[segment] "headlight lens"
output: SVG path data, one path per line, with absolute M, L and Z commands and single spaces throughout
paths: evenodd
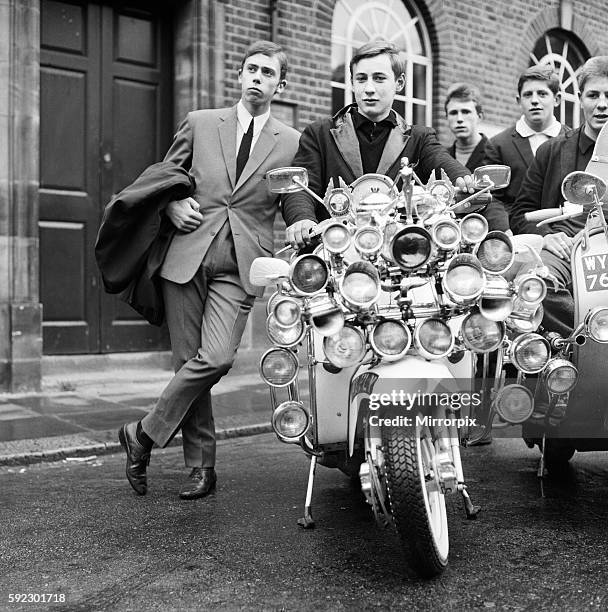
M 555 394 L 561 394 L 571 391 L 576 385 L 578 378 L 578 370 L 572 363 L 565 359 L 561 358 L 554 358 L 548 362 L 543 373 L 548 391 Z
M 406 355 L 411 343 L 411 334 L 409 329 L 403 322 L 399 321 L 388 320 L 377 323 L 370 335 L 370 342 L 374 350 L 387 361 L 395 361 Z
M 291 284 L 296 292 L 302 295 L 312 295 L 323 289 L 327 284 L 329 276 L 329 271 L 326 263 L 319 255 L 307 254 L 299 257 L 291 264 L 290 275 Z
M 514 424 L 524 423 L 532 414 L 534 405 L 532 394 L 527 388 L 522 385 L 516 384 L 510 384 L 503 387 L 498 393 L 495 402 L 496 411 L 503 420 L 509 423 Z
M 393 259 L 398 266 L 405 270 L 413 270 L 422 266 L 430 259 L 432 252 L 432 239 L 428 231 L 423 228 L 410 226 L 402 229 L 397 232 L 392 239 L 390 250 Z
M 295 380 L 298 370 L 298 361 L 296 355 L 292 352 L 283 348 L 270 348 L 262 357 L 260 363 L 260 374 L 264 381 L 271 386 L 276 387 L 281 387 L 286 386 Z
M 516 290 L 519 299 L 526 303 L 531 305 L 540 303 L 545 298 L 547 291 L 546 282 L 541 278 L 533 274 L 526 274 L 516 279 Z
M 433 225 L 431 231 L 433 239 L 440 248 L 446 250 L 452 250 L 457 248 L 461 241 L 461 232 L 457 223 L 451 220 L 440 220 Z
M 345 325 L 341 331 L 333 336 L 324 338 L 323 347 L 327 359 L 336 367 L 343 368 L 358 364 L 363 358 L 365 354 L 365 338 L 360 330 L 349 325 Z
M 301 342 L 305 332 L 305 327 L 302 320 L 298 320 L 295 324 L 290 327 L 286 327 L 279 324 L 274 314 L 270 314 L 268 317 L 266 322 L 267 334 L 270 340 L 275 344 L 282 347 L 289 347 Z
M 516 338 L 513 342 L 510 348 L 510 354 L 511 360 L 516 367 L 522 371 L 530 374 L 540 372 L 546 366 L 550 356 L 550 347 L 548 341 L 537 333 L 526 333 Z
M 297 324 L 301 318 L 302 311 L 300 302 L 290 297 L 283 297 L 275 301 L 272 312 L 278 325 L 282 327 L 289 328 Z
M 443 288 L 450 299 L 456 303 L 463 303 L 473 301 L 482 293 L 485 281 L 485 279 L 481 265 L 475 256 L 465 253 L 453 257 L 449 264 L 442 281 Z
M 354 236 L 354 245 L 356 250 L 363 256 L 371 256 L 379 252 L 382 246 L 383 235 L 379 228 L 372 226 L 365 226 L 358 229 Z
M 461 333 L 465 346 L 471 350 L 480 353 L 487 353 L 496 350 L 502 343 L 505 332 L 505 327 L 503 323 L 488 319 L 479 312 L 472 312 L 467 315 L 462 322 Z
M 475 252 L 484 270 L 493 274 L 500 274 L 507 270 L 512 264 L 514 257 L 514 251 L 512 243 L 510 239 L 504 232 L 498 231 L 491 231 L 487 235 L 478 245 Z
M 585 327 L 590 337 L 598 343 L 608 343 L 608 308 L 604 307 L 600 307 L 590 310 L 585 319 Z
M 366 309 L 376 302 L 380 294 L 380 282 L 378 273 L 375 267 L 370 263 L 366 261 L 358 261 L 349 265 L 340 281 L 340 294 L 347 305 L 353 310 L 357 311 Z
M 488 222 L 483 216 L 475 213 L 471 213 L 462 219 L 460 227 L 462 239 L 466 244 L 477 244 L 484 239 L 488 232 Z
M 417 326 L 414 332 L 414 343 L 421 355 L 428 359 L 437 359 L 446 356 L 452 351 L 454 344 L 454 338 L 450 328 L 442 319 L 430 318 L 424 321 Z
M 323 242 L 326 249 L 332 253 L 342 253 L 347 250 L 351 242 L 351 236 L 347 227 L 340 223 L 333 223 L 325 228 L 323 235 Z
M 287 401 L 282 403 L 274 410 L 272 418 L 272 426 L 277 436 L 282 440 L 286 442 L 297 442 L 307 431 L 310 424 L 310 420 L 307 412 L 304 408 L 302 403 L 297 401 Z

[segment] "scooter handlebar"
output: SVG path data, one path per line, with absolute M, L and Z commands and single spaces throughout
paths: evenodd
M 547 209 L 542 209 L 525 213 L 524 218 L 525 216 L 526 221 L 533 222 L 543 221 L 544 220 L 561 215 L 563 211 L 559 208 L 545 208 Z

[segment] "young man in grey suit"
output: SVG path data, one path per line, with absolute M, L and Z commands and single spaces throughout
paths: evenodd
M 265 175 L 268 170 L 290 164 L 297 149 L 299 133 L 270 116 L 271 99 L 286 86 L 287 57 L 279 46 L 268 42 L 256 42 L 247 49 L 238 72 L 241 100 L 232 108 L 199 110 L 190 113 L 180 125 L 165 159 L 188 170 L 195 180 L 196 188 L 193 197 L 170 202 L 164 212 L 177 229 L 159 273 L 172 347 L 175 375 L 161 395 L 155 407 L 141 421 L 124 425 L 119 432 L 119 440 L 127 455 L 126 476 L 134 490 L 142 496 L 147 492 L 147 468 L 153 443 L 165 447 L 181 427 L 185 463 L 191 470 L 189 479 L 179 493 L 182 499 L 202 498 L 216 488 L 215 461 L 216 447 L 210 390 L 231 367 L 253 302 L 263 292 L 249 283 L 249 270 L 254 257 L 273 255 L 273 224 L 278 202 L 277 197 L 268 191 Z
M 548 139 L 562 135 L 570 129 L 558 122 L 554 115 L 554 108 L 558 106 L 561 98 L 559 77 L 551 66 L 534 66 L 529 68 L 520 75 L 517 86 L 518 93 L 516 99 L 522 111 L 522 115 L 516 123 L 489 139 L 485 148 L 485 164 L 503 164 L 511 167 L 511 181 L 507 188 L 493 192 L 494 197 L 501 201 L 509 214 L 538 147 Z

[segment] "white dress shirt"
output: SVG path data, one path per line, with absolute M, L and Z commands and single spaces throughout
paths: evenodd
M 522 115 L 516 124 L 515 129 L 523 138 L 528 138 L 534 156 L 539 146 L 550 138 L 558 136 L 562 127 L 561 123 L 553 116 L 553 120 L 549 126 L 540 132 L 535 131 L 527 124 L 523 115 Z
M 237 104 L 237 118 L 236 151 L 239 150 L 241 141 L 249 126 L 252 116 L 245 107 L 241 100 Z M 261 131 L 268 120 L 270 116 L 270 109 L 265 113 L 255 117 L 252 142 L 250 152 L 253 150 L 258 139 Z

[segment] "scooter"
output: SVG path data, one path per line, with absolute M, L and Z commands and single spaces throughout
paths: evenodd
M 517 291 L 501 276 L 513 263 L 513 244 L 504 232 L 489 232 L 485 218 L 476 212 L 457 217 L 454 209 L 466 210 L 467 200 L 456 202 L 455 189 L 445 174 L 423 186 L 404 158 L 398 179 L 402 184 L 399 191 L 391 178 L 376 174 L 363 175 L 349 186 L 328 189 L 323 200 L 308 188 L 305 168 L 279 168 L 266 175 L 275 194 L 305 189 L 328 209 L 331 218 L 318 226 L 321 243 L 312 253 L 294 254 L 289 261 L 277 258 L 256 258 L 249 274 L 254 285 L 278 285 L 268 302 L 267 332 L 273 346 L 261 356 L 260 373 L 270 389 L 273 428 L 280 441 L 299 445 L 311 459 L 303 517 L 297 522 L 304 528 L 313 528 L 312 497 L 317 464 L 337 468 L 357 480 L 379 524 L 395 528 L 411 566 L 423 577 L 437 576 L 448 564 L 449 542 L 445 494 L 460 493 L 468 519 L 475 519 L 479 511 L 468 495 L 460 452 L 460 429 L 467 425 L 466 411 L 478 401 L 475 373 L 477 357 L 494 351 L 504 342 L 506 310 L 495 305 L 517 299 Z M 468 198 L 469 202 L 509 183 L 510 168 L 502 166 L 485 166 L 474 171 L 476 193 Z M 301 382 L 308 384 L 309 401 L 302 400 Z

